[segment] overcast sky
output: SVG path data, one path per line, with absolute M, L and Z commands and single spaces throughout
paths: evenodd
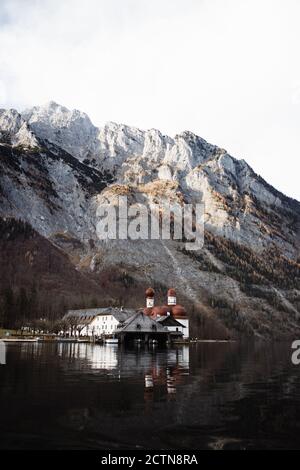
M 0 0 L 0 106 L 21 109 L 53 100 L 70 108 L 86 111 L 98 127 L 110 120 L 144 128 L 159 128 L 162 132 L 173 136 L 184 130 L 190 130 L 225 149 L 235 157 L 244 159 L 269 182 L 285 193 L 300 200 L 299 170 L 300 144 L 300 26 L 300 0 Z

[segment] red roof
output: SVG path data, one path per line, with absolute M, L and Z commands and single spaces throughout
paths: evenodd
M 151 307 L 146 308 L 148 307 L 144 308 L 143 311 L 144 315 L 149 316 L 153 315 L 152 314 L 153 308 Z
M 155 306 L 152 310 L 152 317 L 164 316 L 168 314 L 169 311 L 170 313 L 170 307 L 166 305 L 162 305 L 164 306 Z
M 178 304 L 172 307 L 172 313 L 174 318 L 178 319 L 182 318 L 181 319 L 187 318 L 187 313 L 185 309 L 182 305 Z

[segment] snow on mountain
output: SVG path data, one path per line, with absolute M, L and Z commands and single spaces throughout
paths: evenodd
M 16 146 L 19 145 L 23 145 L 24 147 L 31 148 L 38 146 L 38 143 L 36 138 L 29 128 L 28 124 L 16 110 L 12 109 L 8 110 L 0 109 L 0 140 L 5 142 L 10 143 Z
M 239 310 L 238 322 L 246 321 L 249 330 L 256 330 L 257 317 L 254 311 L 260 309 L 263 321 L 270 328 L 270 314 L 280 330 L 281 318 L 280 313 L 271 302 L 281 305 L 292 316 L 287 318 L 287 329 L 292 329 L 300 298 L 299 290 L 279 291 L 281 285 L 294 286 L 299 272 L 300 226 L 300 203 L 283 195 L 258 176 L 244 160 L 237 160 L 222 149 L 187 131 L 172 138 L 154 129 L 145 131 L 121 124 L 110 122 L 97 129 L 86 114 L 51 102 L 45 106 L 35 107 L 20 114 L 14 110 L 0 110 L 0 216 L 24 219 L 40 233 L 67 252 L 79 269 L 89 269 L 95 272 L 122 264 L 139 283 L 159 282 L 164 285 L 180 285 L 183 293 L 191 302 L 200 304 L 203 295 L 226 303 L 231 312 Z M 161 198 L 180 202 L 205 203 L 206 244 L 199 254 L 192 257 L 184 251 L 179 242 L 149 241 L 131 242 L 127 240 L 122 241 L 98 242 L 95 229 L 97 207 L 109 198 L 114 200 L 118 194 L 126 194 L 131 202 L 149 203 Z M 261 283 L 264 289 L 255 288 L 256 299 L 242 288 L 246 278 L 250 284 Z
M 22 113 L 22 117 L 28 124 L 34 133 L 42 140 L 46 139 L 62 148 L 77 158 L 81 160 L 87 157 L 90 151 L 94 151 L 93 146 L 98 130 L 91 122 L 88 116 L 84 113 L 77 110 L 70 111 L 66 108 L 52 101 L 44 106 L 37 106 L 27 110 Z
M 158 130 L 152 129 L 145 131 L 136 128 L 110 122 L 100 129 L 94 126 L 87 115 L 77 110 L 70 110 L 53 102 L 43 106 L 37 106 L 20 114 L 13 110 L 0 110 L 0 127 L 3 141 L 7 135 L 14 146 L 36 147 L 41 146 L 55 153 L 55 148 L 62 149 L 84 164 L 109 176 L 118 184 L 131 186 L 133 191 L 139 186 L 159 180 L 176 182 L 184 200 L 194 203 L 201 202 L 205 203 L 205 221 L 209 230 L 260 251 L 274 244 L 278 245 L 288 256 L 293 257 L 298 249 L 297 238 L 298 225 L 293 223 L 295 206 L 299 211 L 299 205 L 294 203 L 259 178 L 244 160 L 237 160 L 221 149 L 190 132 L 184 132 L 172 138 L 161 134 Z M 56 178 L 63 184 L 64 167 L 60 167 Z M 278 227 L 280 214 L 284 215 L 280 220 L 281 227 Z
M 176 170 L 185 172 L 192 169 L 195 165 L 201 163 L 216 151 L 217 147 L 210 145 L 203 139 L 189 132 L 185 132 L 173 138 L 162 135 L 156 128 L 146 131 L 109 121 L 102 129 L 94 126 L 87 115 L 77 110 L 69 110 L 53 101 L 43 106 L 37 106 L 23 112 L 22 117 L 28 124 L 37 137 L 43 140 L 48 140 L 81 160 L 86 159 L 96 166 L 104 166 L 108 169 L 117 171 L 120 166 L 129 158 L 140 158 L 147 167 L 159 167 L 163 165 L 175 165 Z

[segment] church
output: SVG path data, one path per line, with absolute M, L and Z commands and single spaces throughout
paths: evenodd
M 143 313 L 161 324 L 167 328 L 171 333 L 175 334 L 179 332 L 182 333 L 183 339 L 189 339 L 189 320 L 185 308 L 181 305 L 177 303 L 177 298 L 175 289 L 172 288 L 168 290 L 167 295 L 167 301 L 165 305 L 159 306 L 155 306 L 155 293 L 152 288 L 148 288 L 145 293 L 146 297 L 146 306 L 143 311 Z
M 112 307 L 88 309 L 76 310 L 69 310 L 63 320 L 69 323 L 70 327 L 68 332 L 70 336 L 83 337 L 90 337 L 96 339 L 101 339 L 105 342 L 113 339 L 117 342 L 124 342 L 132 340 L 136 341 L 153 342 L 171 342 L 189 339 L 189 322 L 186 310 L 182 305 L 177 304 L 176 290 L 170 288 L 167 293 L 167 300 L 165 305 L 155 305 L 155 293 L 152 288 L 148 288 L 145 293 L 146 306 L 137 310 L 126 308 L 116 308 Z

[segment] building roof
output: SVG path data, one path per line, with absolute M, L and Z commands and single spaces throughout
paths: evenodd
M 124 332 L 128 333 L 129 332 L 133 332 L 154 333 L 152 332 L 159 333 L 168 333 L 168 330 L 164 326 L 147 316 L 142 312 L 137 312 L 129 318 L 122 323 L 117 329 L 118 333 Z
M 153 318 L 165 316 L 172 311 L 170 307 L 166 305 L 161 305 L 163 306 L 157 306 L 153 307 L 151 314 L 151 315 Z
M 172 307 L 172 313 L 174 318 L 179 319 L 186 319 L 187 317 L 187 313 L 185 307 L 179 304 L 176 304 L 176 305 Z
M 185 328 L 185 326 L 178 321 L 172 316 L 170 315 L 166 315 L 168 316 L 163 316 L 156 319 L 157 322 L 159 322 L 165 326 L 172 326 L 181 327 Z
M 64 319 L 69 319 L 73 318 L 83 323 L 89 323 L 96 317 L 100 315 L 102 316 L 107 315 L 111 315 L 117 319 L 120 322 L 124 321 L 130 317 L 136 312 L 132 309 L 125 309 L 110 307 L 104 308 L 85 309 L 73 310 L 69 310 L 64 317 Z
M 143 310 L 142 308 L 139 310 L 142 310 L 144 314 L 144 315 L 151 316 L 152 314 L 153 307 L 145 307 Z

